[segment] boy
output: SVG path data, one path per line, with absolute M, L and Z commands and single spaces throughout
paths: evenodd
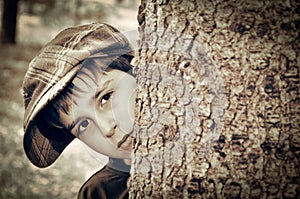
M 69 28 L 61 32 L 50 42 L 41 51 L 32 61 L 24 79 L 23 86 L 25 105 L 24 128 L 24 149 L 29 160 L 37 167 L 46 167 L 52 164 L 74 138 L 78 138 L 95 151 L 110 157 L 109 162 L 105 167 L 91 177 L 80 189 L 78 198 L 128 198 L 126 183 L 129 176 L 132 139 L 131 133 L 133 126 L 134 116 L 133 112 L 135 99 L 135 79 L 130 73 L 131 68 L 132 50 L 127 39 L 116 29 L 106 24 L 93 24 L 86 25 Z

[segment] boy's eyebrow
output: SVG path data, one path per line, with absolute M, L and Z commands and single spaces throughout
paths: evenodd
M 75 121 L 71 121 L 73 122 L 67 126 L 67 130 L 70 132 L 71 132 L 73 128 L 74 128 L 76 124 L 75 125 Z
M 95 97 L 96 100 L 103 92 L 106 88 L 108 84 L 109 84 L 114 80 L 111 79 L 106 81 L 102 84 L 102 88 L 96 92 Z

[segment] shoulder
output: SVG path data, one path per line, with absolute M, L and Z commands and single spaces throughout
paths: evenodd
M 107 166 L 106 166 L 91 176 L 82 186 L 79 191 L 78 195 L 78 199 L 83 199 L 104 198 L 128 198 L 127 188 L 126 183 L 129 176 L 129 173 L 124 172 L 113 169 Z

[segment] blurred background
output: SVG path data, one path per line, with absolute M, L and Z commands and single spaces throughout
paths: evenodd
M 45 44 L 63 29 L 70 26 L 88 23 L 96 21 L 110 24 L 117 28 L 123 32 L 129 32 L 137 29 L 137 13 L 140 0 L 30 0 L 0 0 L 1 29 L 0 64 L 1 69 L 0 76 L 0 163 L 0 199 L 42 199 L 54 198 L 65 199 L 76 198 L 78 190 L 81 186 L 91 175 L 102 167 L 105 162 L 105 158 L 100 160 L 95 159 L 77 139 L 67 148 L 54 165 L 44 169 L 39 169 L 31 165 L 25 156 L 22 145 L 23 133 L 23 125 L 22 123 L 24 111 L 21 89 L 22 81 L 30 61 Z

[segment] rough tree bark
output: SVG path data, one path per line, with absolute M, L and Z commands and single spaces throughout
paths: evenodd
M 140 50 L 135 60 L 138 88 L 136 116 L 134 155 L 132 166 L 131 177 L 128 183 L 130 198 L 299 198 L 300 192 L 300 158 L 300 115 L 299 72 L 300 54 L 299 56 L 300 2 L 295 0 L 274 1 L 230 0 L 225 1 L 213 0 L 142 0 L 138 16 L 140 27 Z
M 15 43 L 16 35 L 17 14 L 18 6 L 18 0 L 4 0 L 3 5 L 2 23 L 1 32 L 1 43 L 8 43 L 13 44 Z

